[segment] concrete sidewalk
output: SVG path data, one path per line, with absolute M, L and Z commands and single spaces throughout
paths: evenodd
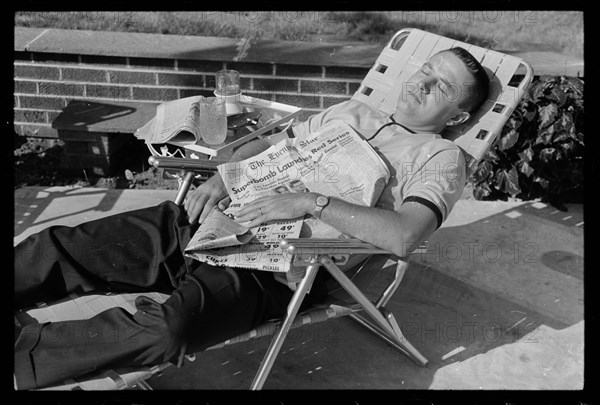
M 566 213 L 539 202 L 486 202 L 460 200 L 449 218 L 433 236 L 427 253 L 414 255 L 400 287 L 388 305 L 406 336 L 431 362 L 423 369 L 348 319 L 340 319 L 291 331 L 265 385 L 265 389 L 412 389 L 578 390 L 583 388 L 583 352 L 584 332 L 583 307 L 583 206 L 570 204 Z M 156 204 L 175 197 L 175 191 L 155 190 L 114 190 L 62 187 L 28 187 L 15 190 L 15 243 L 50 225 L 71 225 L 128 210 Z M 154 389 L 247 389 L 270 341 L 265 338 L 223 349 L 204 352 L 180 369 L 172 368 L 149 381 Z

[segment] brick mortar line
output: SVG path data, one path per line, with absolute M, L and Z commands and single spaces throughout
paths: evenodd
M 66 84 L 75 85 L 88 85 L 111 86 L 115 87 L 132 88 L 157 89 L 162 90 L 166 89 L 183 90 L 202 90 L 206 91 L 215 90 L 212 88 L 190 87 L 182 86 L 172 86 L 166 85 L 160 86 L 143 84 L 127 83 L 87 82 L 60 81 L 56 80 L 44 80 L 25 78 L 15 78 L 21 81 L 34 82 L 39 84 L 44 83 Z M 343 97 L 347 97 L 349 94 L 331 93 L 311 93 L 276 91 L 270 91 L 265 94 L 274 95 L 307 96 Z M 39 93 L 12 93 L 15 95 L 26 95 L 37 96 L 41 95 L 60 96 L 65 96 L 67 95 Z M 251 92 L 261 93 L 260 90 L 247 90 Z
M 185 70 L 158 70 L 134 68 L 121 68 L 109 66 L 103 67 L 97 67 L 83 64 L 78 66 L 63 64 L 50 64 L 27 62 L 14 62 L 13 64 L 17 66 L 34 66 L 56 68 L 68 68 L 73 69 L 96 70 L 117 71 L 137 73 L 170 73 L 182 75 L 188 74 L 203 75 L 215 75 L 216 72 Z M 353 82 L 360 83 L 364 79 L 348 78 L 325 77 L 321 76 L 316 77 L 298 76 L 280 76 L 272 75 L 250 74 L 244 74 L 240 71 L 240 78 L 274 79 L 293 80 L 333 81 L 334 82 Z
M 48 109 L 37 108 L 17 107 L 12 108 L 16 111 L 29 111 L 48 112 L 58 112 L 58 113 L 62 112 L 62 110 Z
M 166 101 L 143 99 L 130 99 L 110 97 L 102 97 L 82 96 L 60 95 L 42 95 L 19 93 L 15 93 L 15 95 L 22 96 L 41 98 L 46 99 L 65 99 L 69 101 L 73 100 L 90 101 L 90 100 L 97 101 L 107 101 L 127 103 L 145 103 L 160 104 Z M 20 109 L 25 108 L 23 107 L 19 107 Z
M 61 95 L 45 95 L 33 94 L 15 93 L 15 95 L 42 98 L 58 98 L 70 100 L 76 100 L 87 101 L 91 100 L 96 101 L 107 101 L 127 103 L 148 103 L 159 104 L 167 101 L 144 99 L 132 99 L 109 97 L 103 97 L 83 96 Z
M 112 66 L 98 67 L 94 65 L 90 65 L 82 64 L 78 65 L 60 64 L 49 64 L 37 62 L 12 62 L 16 66 L 32 66 L 56 68 L 81 69 L 88 70 L 96 70 L 119 71 L 137 73 L 178 73 L 182 74 L 186 73 L 199 74 L 209 74 L 207 73 L 191 71 L 187 72 L 186 71 L 166 70 L 165 69 L 159 70 L 136 68 L 131 68 L 127 65 L 123 65 L 121 68 Z
M 29 122 L 25 122 L 17 121 L 12 123 L 14 124 L 12 125 L 36 125 L 48 127 L 52 128 L 50 123 Z

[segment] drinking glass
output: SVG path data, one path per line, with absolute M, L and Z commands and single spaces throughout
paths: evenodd
M 235 70 L 221 70 L 216 73 L 216 83 L 215 94 L 219 96 L 229 96 L 238 95 L 240 92 L 240 83 L 239 72 Z
M 204 97 L 199 104 L 200 112 L 199 120 L 200 126 L 199 130 L 203 141 L 210 145 L 216 145 L 221 144 L 225 141 L 227 134 L 227 116 L 225 103 L 225 99 L 221 97 Z

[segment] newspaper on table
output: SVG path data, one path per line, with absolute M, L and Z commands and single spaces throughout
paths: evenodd
M 193 96 L 189 97 L 165 102 L 158 105 L 155 117 L 143 126 L 137 130 L 134 134 L 138 139 L 142 139 L 151 144 L 157 144 L 166 143 L 169 141 L 185 141 L 197 142 L 201 140 L 201 136 L 199 132 L 200 124 L 200 103 L 204 96 Z
M 202 124 L 205 118 L 204 114 L 210 114 L 212 110 L 204 108 L 200 109 L 200 105 L 204 99 L 210 99 L 214 97 L 193 96 L 160 103 L 157 107 L 155 116 L 143 126 L 136 130 L 135 136 L 149 144 L 158 144 L 171 143 L 185 146 L 195 151 L 194 145 L 200 147 L 199 152 L 207 153 L 201 148 L 208 145 L 202 140 L 201 131 L 211 131 Z M 256 121 L 257 129 L 235 133 L 238 137 L 251 133 L 258 135 L 269 131 L 284 124 L 296 115 L 302 109 L 266 100 L 260 99 L 241 94 L 235 101 L 242 108 L 244 113 L 228 115 L 227 120 L 227 129 L 236 130 Z
M 245 205 L 260 197 L 282 193 L 315 192 L 365 206 L 374 206 L 390 176 L 389 169 L 373 148 L 344 121 L 333 121 L 319 131 L 303 137 L 287 138 L 257 155 L 243 161 L 223 164 L 217 167 L 231 198 L 231 204 L 223 211 L 215 207 L 200 226 L 185 249 L 186 255 L 210 264 L 288 273 L 304 269 L 294 269 L 289 258 L 279 246 L 280 241 L 285 238 L 311 237 L 320 238 L 336 238 L 345 236 L 332 227 L 313 217 L 265 223 L 252 228 L 234 220 L 233 215 Z

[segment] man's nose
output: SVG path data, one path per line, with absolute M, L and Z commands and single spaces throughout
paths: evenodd
M 433 83 L 433 81 L 432 80 L 424 79 L 426 80 L 421 80 L 419 83 L 419 88 L 422 93 L 429 94 L 431 90 Z

